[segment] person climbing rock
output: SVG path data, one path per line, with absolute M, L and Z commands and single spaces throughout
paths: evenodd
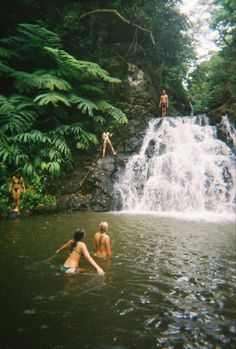
M 114 149 L 110 140 L 110 137 L 112 137 L 113 133 L 107 132 L 109 131 L 104 131 L 102 135 L 103 143 L 103 153 L 102 157 L 104 158 L 105 156 L 107 145 L 109 145 L 111 149 L 114 156 L 116 155 L 116 153 Z

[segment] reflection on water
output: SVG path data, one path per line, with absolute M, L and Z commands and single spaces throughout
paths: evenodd
M 121 215 L 98 213 L 74 213 L 1 221 L 0 235 L 1 261 L 0 267 L 1 285 L 1 348 L 13 349 L 24 348 L 47 349 L 51 348 L 70 349 L 107 349 L 202 348 L 234 348 L 236 343 L 235 306 L 235 239 L 234 224 L 229 222 L 207 222 L 178 220 L 173 218 L 144 215 Z M 92 237 L 102 220 L 107 220 L 111 228 L 111 233 L 113 257 L 111 261 L 98 261 L 106 273 L 106 277 L 99 277 L 89 263 L 83 260 L 81 266 L 89 270 L 75 277 L 60 273 L 60 267 L 66 256 L 66 252 L 56 256 L 54 252 L 63 242 L 72 237 L 75 228 L 82 226 L 86 228 L 88 249 L 92 252 Z

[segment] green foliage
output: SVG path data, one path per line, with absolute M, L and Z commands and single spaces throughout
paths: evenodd
M 7 84 L 6 93 L 0 96 L 0 165 L 6 169 L 8 177 L 12 169 L 21 168 L 22 174 L 32 180 L 40 176 L 48 179 L 41 186 L 45 189 L 50 187 L 50 183 L 55 182 L 60 179 L 64 171 L 70 170 L 73 165 L 73 157 L 78 149 L 85 151 L 98 144 L 97 133 L 102 125 L 121 125 L 127 122 L 125 115 L 118 109 L 108 103 L 105 109 L 104 102 L 97 98 L 101 98 L 106 85 L 120 82 L 120 80 L 110 76 L 108 72 L 95 63 L 78 60 L 63 50 L 58 35 L 38 25 L 22 24 L 18 27 L 18 34 L 1 40 L 2 46 L 0 53 L 4 60 L 0 66 L 0 71 Z M 22 200 L 25 207 L 31 206 L 42 201 L 42 195 L 29 190 Z
M 227 112 L 236 119 L 236 45 L 236 5 L 235 1 L 229 0 L 215 0 L 213 4 L 217 6 L 212 8 L 212 28 L 219 31 L 219 38 L 218 42 L 221 46 L 221 50 L 217 53 L 207 62 L 201 63 L 191 75 L 189 83 L 189 88 L 193 101 L 195 101 L 195 108 L 196 112 L 204 112 L 219 108 L 224 112 Z

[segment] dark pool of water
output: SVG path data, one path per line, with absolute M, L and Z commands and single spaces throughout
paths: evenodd
M 0 317 L 1 349 L 118 349 L 191 348 L 208 349 L 235 348 L 236 341 L 235 284 L 235 225 L 227 221 L 215 223 L 183 221 L 172 218 L 142 215 L 125 215 L 86 213 L 74 213 L 14 219 L 1 221 L 0 234 L 0 283 L 1 308 Z M 60 272 L 60 267 L 66 256 L 66 252 L 50 258 L 61 244 L 72 237 L 75 228 L 82 226 L 86 228 L 88 249 L 92 252 L 92 237 L 102 220 L 106 220 L 110 223 L 113 255 L 112 261 L 99 261 L 101 265 L 107 273 L 105 277 L 99 277 L 87 261 L 82 260 L 81 266 L 89 269 L 87 273 L 74 276 L 65 275 Z

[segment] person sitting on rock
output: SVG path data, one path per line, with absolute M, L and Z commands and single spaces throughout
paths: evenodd
M 112 151 L 113 155 L 116 155 L 116 153 L 114 149 L 110 140 L 110 137 L 112 137 L 113 133 L 107 132 L 109 131 L 104 131 L 102 135 L 103 143 L 103 153 L 102 157 L 104 158 L 105 156 L 107 145 L 109 145 Z

